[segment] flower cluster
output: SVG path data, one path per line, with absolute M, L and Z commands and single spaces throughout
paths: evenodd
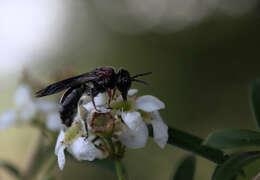
M 27 85 L 24 84 L 19 86 L 14 94 L 14 99 L 13 99 L 15 107 L 14 109 L 10 109 L 4 112 L 3 113 L 0 118 L 0 130 L 3 130 L 17 125 L 21 125 L 31 123 L 36 119 L 40 117 L 43 117 L 43 122 L 45 122 L 45 124 L 46 128 L 52 131 L 56 131 L 60 130 L 62 126 L 63 126 L 59 117 L 58 110 L 58 104 L 52 102 L 47 100 L 37 100 L 33 98 L 32 92 L 31 88 Z
M 128 93 L 128 101 L 123 101 L 122 97 L 118 94 L 111 101 L 110 105 L 107 104 L 108 98 L 106 94 L 100 94 L 96 97 L 94 99 L 97 109 L 93 105 L 88 96 L 83 96 L 79 103 L 78 112 L 71 127 L 61 130 L 56 143 L 55 153 L 58 158 L 58 162 L 60 169 L 63 169 L 65 164 L 65 156 L 64 151 L 65 149 L 74 156 L 77 160 L 85 160 L 92 161 L 95 159 L 103 159 L 109 157 L 115 159 L 119 159 L 123 157 L 126 148 L 133 148 L 131 149 L 143 148 L 146 144 L 148 137 L 148 131 L 147 124 L 151 124 L 153 128 L 155 142 L 162 148 L 164 148 L 168 139 L 168 126 L 163 121 L 158 111 L 159 110 L 165 108 L 165 104 L 157 98 L 149 95 L 136 97 L 137 89 L 131 89 Z

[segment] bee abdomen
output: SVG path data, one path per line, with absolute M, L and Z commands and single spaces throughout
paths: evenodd
M 80 86 L 80 87 L 69 90 L 70 92 L 71 93 L 66 93 L 66 96 L 62 98 L 64 99 L 62 100 L 59 112 L 60 112 L 60 117 L 63 123 L 64 124 L 68 127 L 70 127 L 72 123 L 77 112 L 78 103 L 81 97 L 85 91 L 85 86 Z

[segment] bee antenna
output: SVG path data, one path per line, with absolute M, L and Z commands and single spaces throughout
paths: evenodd
M 132 79 L 132 81 L 136 82 L 141 83 L 148 86 L 149 84 L 146 82 L 145 81 L 136 79 Z
M 133 80 L 138 77 L 143 76 L 149 75 L 153 73 L 151 72 L 145 72 L 147 73 L 143 73 L 137 74 L 130 78 Z

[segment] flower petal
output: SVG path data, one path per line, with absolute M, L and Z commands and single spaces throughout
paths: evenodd
M 139 112 L 129 112 L 127 113 L 122 113 L 122 117 L 124 121 L 128 127 L 128 129 L 120 135 L 119 136 L 119 140 L 127 147 L 135 149 L 144 147 L 147 141 L 148 137 L 148 130 L 146 125 L 143 121 L 141 116 Z
M 59 136 L 58 136 L 55 148 L 55 154 L 57 155 L 59 168 L 62 170 L 63 170 L 64 166 L 66 161 L 64 151 L 66 147 L 66 146 L 63 142 L 65 136 L 65 132 L 62 130 L 60 130 Z
M 154 137 L 155 142 L 162 148 L 164 148 L 167 143 L 168 139 L 168 127 L 163 121 L 158 111 L 154 111 L 156 112 L 152 112 L 153 119 L 149 122 L 152 124 Z
M 98 106 L 102 106 L 106 104 L 106 97 L 105 93 L 99 93 L 94 99 L 95 104 L 98 108 Z M 87 104 L 83 105 L 88 111 L 90 111 L 94 109 L 94 106 L 92 102 L 88 102 Z
M 136 89 L 130 89 L 128 92 L 128 96 L 132 96 L 138 92 L 138 90 Z
M 51 130 L 52 131 L 56 131 L 60 130 L 63 126 L 62 122 L 61 121 L 59 113 L 55 112 L 54 113 L 48 114 L 46 120 L 45 124 L 47 129 Z
M 62 145 L 64 145 L 63 141 L 64 141 L 65 136 L 65 132 L 62 130 L 61 129 L 57 139 L 55 149 L 55 154 L 58 155 L 58 152 Z
M 165 104 L 157 98 L 153 96 L 149 95 L 147 95 L 139 97 L 136 101 L 136 108 L 139 109 L 140 109 L 147 112 L 157 111 L 157 110 L 165 108 Z
M 14 94 L 14 104 L 19 107 L 21 107 L 31 102 L 31 95 L 32 93 L 30 87 L 26 85 L 20 85 Z
M 3 130 L 11 127 L 15 125 L 16 118 L 17 116 L 17 112 L 14 110 L 8 110 L 4 112 L 3 112 L 0 118 L 0 130 Z
M 59 165 L 60 170 L 64 170 L 63 169 L 65 165 L 66 160 L 65 157 L 64 151 L 66 147 L 65 145 L 62 145 L 59 149 L 57 153 L 58 163 L 58 167 Z
M 89 140 L 82 137 L 80 137 L 74 141 L 68 149 L 69 152 L 78 160 L 85 160 L 92 161 L 97 158 L 99 159 L 103 159 L 103 155 L 101 151 L 95 147 L 95 145 Z

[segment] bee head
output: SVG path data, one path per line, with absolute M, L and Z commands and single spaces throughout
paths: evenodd
M 152 73 L 150 72 L 149 72 L 133 75 L 135 76 L 131 77 L 128 71 L 124 69 L 120 69 L 117 74 L 117 88 L 121 93 L 124 100 L 127 100 L 127 94 L 129 89 L 130 89 L 132 82 L 132 81 L 140 83 L 147 85 L 149 85 L 146 82 L 135 78 L 142 76 L 149 75 Z
M 117 74 L 117 81 L 116 85 L 118 90 L 120 91 L 122 96 L 125 101 L 127 100 L 127 96 L 128 90 L 129 90 L 131 86 L 132 80 L 128 71 L 124 69 L 120 69 Z

